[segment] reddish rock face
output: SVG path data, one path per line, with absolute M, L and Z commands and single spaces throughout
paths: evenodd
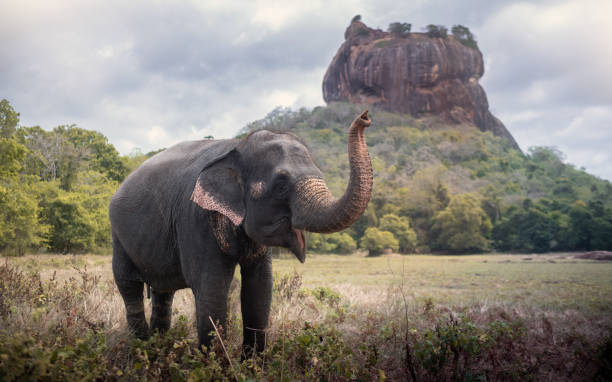
M 342 101 L 379 106 L 386 110 L 419 116 L 430 114 L 440 115 L 452 122 L 473 124 L 483 131 L 490 131 L 509 140 L 512 147 L 520 149 L 502 122 L 489 112 L 486 94 L 477 81 L 484 73 L 482 54 L 479 50 L 465 46 L 451 34 L 446 38 L 431 38 L 425 33 L 411 33 L 405 37 L 398 37 L 386 32 L 369 28 L 359 21 L 354 21 L 346 30 L 345 39 L 332 61 L 323 79 L 323 94 L 325 102 Z

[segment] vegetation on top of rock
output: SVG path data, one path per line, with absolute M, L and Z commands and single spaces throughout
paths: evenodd
M 394 22 L 395 23 L 390 23 L 388 27 L 388 32 L 395 36 L 401 37 L 405 37 L 409 35 L 411 30 L 411 25 L 410 23 L 406 23 Z
M 477 43 L 474 36 L 467 26 L 460 25 L 454 25 L 451 30 L 452 34 L 464 45 L 476 49 L 478 49 Z
M 444 26 L 443 25 L 439 25 L 429 24 L 424 29 L 429 37 L 434 38 L 446 38 L 448 34 L 448 29 Z

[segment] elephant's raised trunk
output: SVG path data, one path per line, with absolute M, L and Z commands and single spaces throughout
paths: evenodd
M 292 203 L 293 216 L 292 221 L 293 227 L 313 232 L 326 233 L 336 232 L 349 227 L 359 218 L 366 208 L 371 196 L 373 183 L 372 168 L 364 136 L 364 131 L 371 123 L 366 111 L 354 120 L 349 129 L 348 136 L 348 152 L 350 164 L 350 180 L 344 195 L 338 199 L 334 198 L 331 194 L 323 179 L 314 177 L 305 178 L 297 181 L 295 187 L 295 198 Z

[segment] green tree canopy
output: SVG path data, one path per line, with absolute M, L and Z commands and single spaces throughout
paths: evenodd
M 11 179 L 16 177 L 22 169 L 27 150 L 24 146 L 20 144 L 13 138 L 0 137 L 0 180 L 5 179 Z
M 488 237 L 492 227 L 489 217 L 482 208 L 479 198 L 475 194 L 465 193 L 452 197 L 448 206 L 434 215 L 432 230 L 432 244 L 435 249 L 444 250 L 455 252 L 484 251 L 489 249 L 489 242 Z
M 477 43 L 474 36 L 467 26 L 459 25 L 454 25 L 451 29 L 452 34 L 463 44 L 466 46 L 477 49 Z
M 427 35 L 432 38 L 446 38 L 447 36 L 448 29 L 444 26 L 442 25 L 438 25 L 430 24 L 425 27 L 425 28 Z
M 97 171 L 106 175 L 108 179 L 120 182 L 126 177 L 128 172 L 120 158 L 119 154 L 113 145 L 109 143 L 107 138 L 99 132 L 80 128 L 74 125 L 60 126 L 55 129 L 58 133 L 64 136 L 72 144 L 74 148 L 83 158 L 87 157 L 91 169 Z
M 36 248 L 42 245 L 45 237 L 49 230 L 48 226 L 39 222 L 39 208 L 35 190 L 32 190 L 32 185 L 24 184 L 20 184 L 17 179 L 13 179 L 8 182 L 8 188 L 0 184 L 0 252 L 13 255 L 23 255 L 27 249 Z
M 13 136 L 16 131 L 17 126 L 19 122 L 19 114 L 13 109 L 8 100 L 2 99 L 0 102 L 0 137 L 5 138 L 9 138 Z
M 390 231 L 382 231 L 375 227 L 371 227 L 366 229 L 364 234 L 360 241 L 360 247 L 368 251 L 370 256 L 381 255 L 385 249 L 390 249 L 397 252 L 399 248 L 399 242 Z
M 405 37 L 409 35 L 411 30 L 411 25 L 410 23 L 406 23 L 394 22 L 395 23 L 390 23 L 388 27 L 388 32 L 389 32 L 394 35 L 400 37 Z
M 346 232 L 338 232 L 326 235 L 315 233 L 311 234 L 308 241 L 308 248 L 316 252 L 323 253 L 334 253 L 345 254 L 352 253 L 357 247 L 355 240 Z
M 408 218 L 404 216 L 401 217 L 394 214 L 386 214 L 380 219 L 379 230 L 391 232 L 398 241 L 399 247 L 399 251 L 403 253 L 407 253 L 415 249 L 417 242 L 417 236 L 414 230 L 412 229 Z

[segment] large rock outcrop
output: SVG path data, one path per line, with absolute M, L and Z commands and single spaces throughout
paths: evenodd
M 483 131 L 490 131 L 499 136 L 507 138 L 513 148 L 519 149 L 517 143 L 500 120 L 489 112 L 486 94 L 477 81 L 484 73 L 482 53 L 477 49 L 466 46 L 453 36 L 442 38 L 433 38 L 423 33 L 412 33 L 402 37 L 368 27 L 360 21 L 353 21 L 345 33 L 345 39 L 332 61 L 323 79 L 323 97 L 326 102 L 342 101 L 379 106 L 386 110 L 420 116 L 430 114 L 439 115 L 454 123 L 472 123 Z

